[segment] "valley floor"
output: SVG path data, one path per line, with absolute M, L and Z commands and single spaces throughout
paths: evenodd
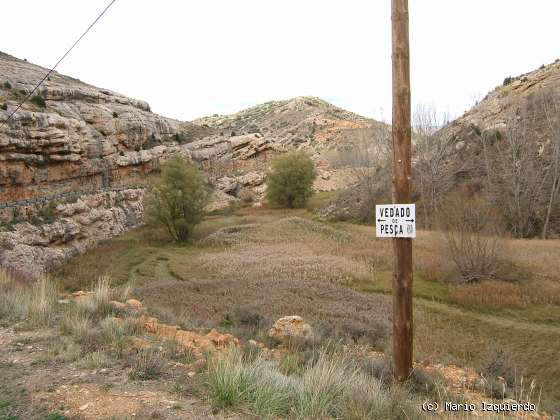
M 171 244 L 163 231 L 141 228 L 101 244 L 98 248 L 74 259 L 55 274 L 56 281 L 67 292 L 89 289 L 99 276 L 109 275 L 113 287 L 133 285 L 132 295 L 143 302 L 158 319 L 187 329 L 218 328 L 243 339 L 267 342 L 266 331 L 278 317 L 300 314 L 314 329 L 318 340 L 326 343 L 332 340 L 362 346 L 390 354 L 391 309 L 390 290 L 392 250 L 390 241 L 375 239 L 375 228 L 347 223 L 329 224 L 315 221 L 307 210 L 240 209 L 234 214 L 208 217 L 197 229 L 193 243 L 186 245 Z M 560 410 L 560 280 L 560 241 L 508 240 L 506 246 L 514 262 L 501 279 L 473 285 L 458 284 L 451 261 L 445 256 L 441 236 L 436 232 L 420 232 L 414 243 L 415 275 L 415 359 L 427 365 L 440 363 L 471 367 L 482 373 L 495 388 L 503 376 L 508 384 L 508 396 L 519 397 L 519 392 L 528 392 L 534 379 L 533 400 L 540 400 L 541 406 L 552 413 Z M 83 383 L 97 382 L 86 375 L 77 377 L 77 389 L 88 388 Z M 208 413 L 203 401 L 196 401 L 195 408 Z M 178 401 L 180 407 L 189 407 L 189 401 Z M 128 393 L 142 392 L 135 388 Z M 96 372 L 101 378 L 108 374 Z
M 165 317 L 189 325 L 220 325 L 235 330 L 229 321 L 237 312 L 250 311 L 270 322 L 282 316 L 299 314 L 325 336 L 341 338 L 349 335 L 354 341 L 370 344 L 376 349 L 388 351 L 391 312 L 390 289 L 392 251 L 390 241 L 376 239 L 374 228 L 346 223 L 328 224 L 312 221 L 308 211 L 258 210 L 246 209 L 232 215 L 209 217 L 197 230 L 195 244 L 182 246 L 169 243 L 164 233 L 143 228 L 111 241 L 71 262 L 58 273 L 61 282 L 70 290 L 86 288 L 97 275 L 108 274 L 117 285 L 133 281 L 136 295 Z M 415 275 L 415 359 L 458 364 L 482 369 L 495 358 L 504 358 L 498 362 L 515 368 L 515 376 L 528 382 L 534 378 L 543 389 L 543 397 L 557 408 L 560 401 L 560 289 L 560 241 L 508 240 L 506 245 L 515 264 L 504 281 L 483 282 L 479 285 L 457 285 L 451 262 L 443 253 L 443 240 L 437 232 L 420 232 L 414 243 Z

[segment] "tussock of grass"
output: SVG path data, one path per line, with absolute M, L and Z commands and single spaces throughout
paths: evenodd
M 137 354 L 132 357 L 131 362 L 131 372 L 129 373 L 129 377 L 134 380 L 146 380 L 157 379 L 163 374 L 165 363 L 162 354 L 158 349 L 152 348 L 140 349 Z
M 4 319 L 10 321 L 20 321 L 27 320 L 34 326 L 47 325 L 51 323 L 56 310 L 57 296 L 56 289 L 53 282 L 46 276 L 41 277 L 31 288 L 23 284 L 16 282 L 10 274 L 5 269 L 0 269 L 0 319 Z
M 126 348 L 131 336 L 136 334 L 140 331 L 140 327 L 136 319 L 129 318 L 119 322 L 111 317 L 103 319 L 100 325 L 101 334 L 107 351 L 111 351 L 116 358 L 120 359 L 124 357 Z
M 48 349 L 48 354 L 52 359 L 63 362 L 72 362 L 76 361 L 80 358 L 81 354 L 81 349 L 79 345 L 73 340 L 69 337 L 62 336 L 52 342 Z
M 324 351 L 313 361 L 306 364 L 298 374 L 285 375 L 276 362 L 266 360 L 258 353 L 251 359 L 243 358 L 240 350 L 232 349 L 227 354 L 214 356 L 209 366 L 209 391 L 211 400 L 216 407 L 221 408 L 246 406 L 257 415 L 266 418 L 358 418 L 379 419 L 408 417 L 413 418 L 420 418 L 419 406 L 404 389 L 393 388 L 384 389 L 376 379 L 367 376 L 349 359 L 338 353 L 328 354 Z
M 179 344 L 176 340 L 165 340 L 163 344 L 163 353 L 166 358 L 171 360 L 185 364 L 189 364 L 195 360 L 195 355 L 191 349 Z
M 32 321 L 36 325 L 46 325 L 51 321 L 55 311 L 55 307 L 57 300 L 57 292 L 53 283 L 46 277 L 41 277 L 33 286 L 29 311 L 29 315 Z
M 93 351 L 95 352 L 88 353 L 81 359 L 79 365 L 84 368 L 92 369 L 107 368 L 112 365 L 112 361 L 110 357 L 106 353 L 102 351 Z
M 96 319 L 100 319 L 113 314 L 115 310 L 113 306 L 110 303 L 111 297 L 110 278 L 106 276 L 100 276 L 93 288 L 93 294 L 82 298 L 77 301 L 77 304 L 79 311 Z
M 62 318 L 60 324 L 61 332 L 66 335 L 71 335 L 76 338 L 77 341 L 83 341 L 87 336 L 89 332 L 93 327 L 91 319 L 87 314 L 72 312 L 66 312 Z

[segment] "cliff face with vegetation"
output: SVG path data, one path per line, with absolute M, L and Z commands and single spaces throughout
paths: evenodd
M 452 160 L 463 162 L 456 175 L 471 190 L 481 190 L 485 197 L 498 210 L 507 230 L 513 235 L 519 237 L 543 236 L 547 237 L 560 235 L 560 59 L 551 64 L 542 66 L 537 70 L 514 77 L 507 77 L 501 85 L 488 94 L 480 103 L 439 132 L 444 144 L 452 144 L 457 152 L 449 155 Z
M 52 265 L 90 245 L 137 224 L 141 217 L 141 196 L 148 174 L 158 168 L 161 160 L 171 153 L 183 152 L 173 139 L 195 137 L 202 130 L 194 125 L 165 118 L 151 112 L 148 104 L 107 90 L 96 88 L 69 77 L 53 72 L 30 100 L 7 121 L 18 104 L 47 73 L 46 69 L 4 54 L 0 53 L 0 184 L 1 258 L 7 264 L 22 268 L 34 265 L 40 270 Z
M 448 135 L 455 136 L 460 140 L 475 140 L 481 137 L 484 131 L 504 130 L 512 118 L 519 119 L 523 117 L 522 112 L 530 115 L 525 122 L 529 125 L 537 140 L 543 140 L 546 123 L 547 115 L 542 109 L 542 103 L 547 96 L 559 98 L 560 94 L 560 60 L 556 60 L 554 63 L 542 66 L 538 69 L 518 76 L 505 78 L 504 83 L 488 93 L 484 99 L 479 102 L 468 111 L 444 128 L 444 132 Z M 557 114 L 551 117 L 557 119 Z

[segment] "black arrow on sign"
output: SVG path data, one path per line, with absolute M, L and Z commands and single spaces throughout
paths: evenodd
M 387 220 L 383 219 L 377 219 L 377 222 L 384 222 Z
M 414 222 L 414 219 L 406 219 L 407 222 Z

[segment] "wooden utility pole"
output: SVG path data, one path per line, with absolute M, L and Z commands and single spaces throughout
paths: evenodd
M 392 0 L 392 89 L 393 93 L 392 102 L 392 134 L 393 156 L 393 203 L 411 203 L 410 187 L 411 171 L 411 117 L 409 43 L 409 25 L 408 0 Z M 394 377 L 396 381 L 401 382 L 408 380 L 412 370 L 413 350 L 412 273 L 412 238 L 393 238 L 394 256 L 393 291 L 393 349 Z

